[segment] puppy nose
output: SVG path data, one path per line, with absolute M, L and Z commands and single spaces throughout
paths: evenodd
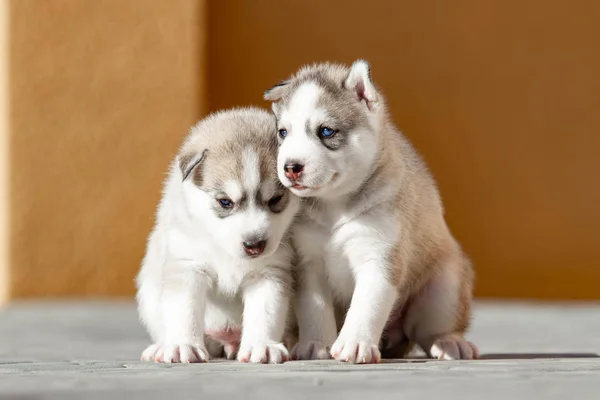
M 289 179 L 293 181 L 295 181 L 299 179 L 303 170 L 304 166 L 302 164 L 296 163 L 286 163 L 284 166 L 285 176 Z
M 266 245 L 266 240 L 259 240 L 261 241 L 257 241 L 243 242 L 244 249 L 247 255 L 254 257 L 259 255 L 263 253 L 265 249 Z

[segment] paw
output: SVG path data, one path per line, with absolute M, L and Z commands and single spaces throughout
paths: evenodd
M 338 361 L 361 364 L 366 364 L 379 363 L 381 359 L 381 354 L 378 346 L 378 342 L 365 338 L 364 339 L 354 335 L 348 336 L 341 334 L 331 348 L 331 355 Z
M 225 358 L 229 360 L 235 360 L 237 356 L 239 348 L 239 342 L 230 342 L 224 344 L 224 348 Z
M 144 361 L 149 361 L 169 363 L 196 363 L 207 362 L 209 359 L 209 354 L 203 344 L 179 344 L 169 345 L 153 344 L 144 351 L 141 358 Z
M 446 335 L 436 339 L 432 345 L 429 352 L 432 357 L 441 360 L 469 360 L 478 358 L 478 351 L 475 345 L 465 340 L 461 337 L 457 335 Z
M 331 359 L 330 351 L 330 347 L 318 341 L 309 341 L 305 343 L 297 343 L 293 348 L 291 354 L 291 358 L 294 360 L 306 360 Z
M 238 361 L 245 363 L 261 363 L 265 364 L 268 363 L 273 364 L 282 363 L 289 360 L 289 354 L 283 343 L 260 343 L 249 345 L 242 343 L 237 356 Z

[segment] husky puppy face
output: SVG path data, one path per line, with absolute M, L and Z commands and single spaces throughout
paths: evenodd
M 351 68 L 328 63 L 304 67 L 297 74 L 273 87 L 265 93 L 265 99 L 273 101 L 272 107 L 277 119 L 279 147 L 277 166 L 279 180 L 296 194 L 303 197 L 330 197 L 348 193 L 369 174 L 378 150 L 378 130 L 381 118 L 377 104 L 377 93 L 370 79 L 368 63 L 358 60 Z
M 195 127 L 187 142 L 183 146 L 177 161 L 180 169 L 183 182 L 183 195 L 190 217 L 210 227 L 216 243 L 233 257 L 247 259 L 272 255 L 278 247 L 299 206 L 299 199 L 288 191 L 278 180 L 276 164 L 277 144 L 275 137 L 275 120 L 267 111 L 247 108 L 245 111 L 223 112 L 205 120 Z

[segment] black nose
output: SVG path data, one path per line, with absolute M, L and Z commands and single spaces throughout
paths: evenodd
M 259 241 L 243 242 L 244 249 L 247 255 L 252 256 L 257 256 L 261 254 L 264 250 L 266 246 L 266 240 L 261 240 Z
M 284 166 L 285 176 L 289 179 L 293 181 L 294 181 L 299 179 L 304 167 L 302 164 L 296 163 L 286 163 Z
M 285 170 L 289 172 L 298 173 L 303 171 L 303 167 L 305 167 L 301 164 L 296 163 L 293 163 L 289 164 L 285 164 Z

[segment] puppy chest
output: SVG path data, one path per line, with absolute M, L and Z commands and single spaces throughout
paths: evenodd
M 331 287 L 337 297 L 342 300 L 348 300 L 351 298 L 355 283 L 351 262 L 348 256 L 347 247 L 347 243 L 341 241 L 336 233 L 329 234 L 329 239 L 324 247 L 324 261 L 327 277 Z
M 241 286 L 243 279 L 247 272 L 245 269 L 237 265 L 234 265 L 223 263 L 217 268 L 215 268 L 216 276 L 215 283 L 215 292 L 223 295 L 229 297 L 237 295 Z
M 251 268 L 245 263 L 236 261 L 217 252 L 213 252 L 210 257 L 206 262 L 207 275 L 211 278 L 212 291 L 217 295 L 222 295 L 228 298 L 235 297 L 239 292 L 245 277 Z

